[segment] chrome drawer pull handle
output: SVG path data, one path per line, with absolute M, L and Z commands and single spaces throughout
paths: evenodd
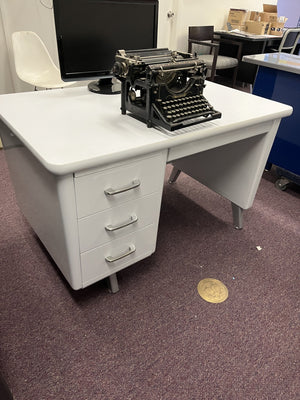
M 135 246 L 132 243 L 126 251 L 126 252 L 117 256 L 113 257 L 114 256 L 109 256 L 105 257 L 105 260 L 108 262 L 114 262 L 123 258 L 135 252 L 136 250 Z
M 129 219 L 129 220 L 123 222 L 117 225 L 113 226 L 114 225 L 109 225 L 105 226 L 105 230 L 109 231 L 109 232 L 117 230 L 132 224 L 138 221 L 138 217 L 136 215 L 132 215 Z
M 127 191 L 131 190 L 140 186 L 140 180 L 136 179 L 137 180 L 134 180 L 128 185 L 118 189 L 109 188 L 103 191 L 107 195 L 115 195 Z

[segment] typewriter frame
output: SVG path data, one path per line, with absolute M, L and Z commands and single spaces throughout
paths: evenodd
M 169 130 L 173 130 L 207 121 L 221 117 L 221 113 L 212 108 L 200 117 L 182 117 L 177 120 L 172 121 L 168 121 L 159 109 L 158 104 L 167 98 L 176 99 L 182 99 L 189 95 L 202 95 L 205 86 L 206 70 L 205 64 L 195 57 L 188 53 L 174 52 L 167 49 L 149 49 L 141 51 L 132 51 L 118 50 L 116 57 L 116 61 L 114 67 L 114 74 L 121 82 L 121 113 L 125 115 L 127 111 L 131 112 L 134 116 L 146 122 L 148 128 L 157 125 Z

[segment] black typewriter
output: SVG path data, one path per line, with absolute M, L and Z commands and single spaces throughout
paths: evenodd
M 121 81 L 121 110 L 124 115 L 128 110 L 136 117 L 145 121 L 148 127 L 159 125 L 171 131 L 176 129 L 222 117 L 221 113 L 215 110 L 202 94 L 205 86 L 206 66 L 201 60 L 188 53 L 177 52 L 165 49 L 152 49 L 128 51 L 124 50 L 117 51 L 113 70 L 114 76 Z

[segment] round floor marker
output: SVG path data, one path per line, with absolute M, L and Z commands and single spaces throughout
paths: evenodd
M 220 303 L 226 300 L 228 296 L 228 290 L 226 286 L 220 281 L 216 279 L 210 278 L 205 278 L 198 283 L 197 289 L 199 294 L 202 298 L 208 302 L 215 303 Z

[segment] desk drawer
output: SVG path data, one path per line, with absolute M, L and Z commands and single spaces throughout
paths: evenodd
M 78 220 L 79 237 L 80 245 L 80 251 L 83 252 L 90 250 L 107 242 L 129 234 L 148 225 L 155 224 L 157 226 L 158 222 L 161 198 L 161 194 L 156 193 L 136 200 L 127 202 L 119 206 L 82 218 Z
M 114 273 L 150 255 L 154 252 L 156 244 L 157 226 L 151 225 L 136 232 L 98 247 L 94 249 L 81 254 L 81 261 L 83 288 Z M 110 262 L 105 259 L 111 257 L 116 258 L 123 255 L 123 257 L 115 261 Z M 131 254 L 124 255 L 128 252 Z
M 84 217 L 109 208 L 117 206 L 123 203 L 161 190 L 165 168 L 165 158 L 162 154 L 158 154 L 152 157 L 137 160 L 133 162 L 107 170 L 93 173 L 74 178 L 78 218 Z M 111 194 L 106 193 L 111 189 Z

